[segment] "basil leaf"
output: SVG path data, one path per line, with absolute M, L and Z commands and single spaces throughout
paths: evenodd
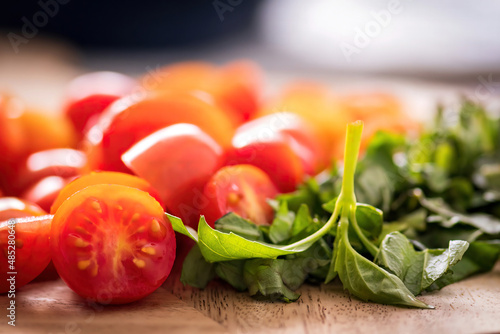
M 272 223 L 269 232 L 269 238 L 274 244 L 278 244 L 284 241 L 289 239 L 292 235 L 292 227 L 295 217 L 294 213 L 288 210 L 288 205 L 286 201 L 282 201 L 279 205 L 278 210 Z
M 379 252 L 376 262 L 384 267 L 393 273 L 401 279 L 409 290 L 415 295 L 419 294 L 448 272 L 455 264 L 461 260 L 469 245 L 466 241 L 458 240 L 450 240 L 448 249 L 427 249 L 423 251 L 415 251 L 413 245 L 404 235 L 399 232 L 394 232 L 387 235 L 381 243 Z
M 232 232 L 241 236 L 249 240 L 257 240 L 264 241 L 263 236 L 258 226 L 234 213 L 230 212 L 219 219 L 215 222 L 215 228 L 220 231 L 227 233 Z
M 244 291 L 248 288 L 244 280 L 244 268 L 245 260 L 239 260 L 237 261 L 229 261 L 217 263 L 215 271 L 218 277 L 222 279 L 228 283 L 234 288 L 239 291 Z
M 500 256 L 500 240 L 493 240 L 489 241 L 477 241 L 471 242 L 469 248 L 464 255 L 461 261 L 454 266 L 451 272 L 437 280 L 434 284 L 427 289 L 430 291 L 438 289 L 476 274 L 486 272 L 492 270 Z
M 183 284 L 202 289 L 206 287 L 209 282 L 215 277 L 215 265 L 207 262 L 202 255 L 200 250 L 198 246 L 194 245 L 184 260 L 181 275 L 180 280 Z
M 363 300 L 376 302 L 386 304 L 401 305 L 420 308 L 432 308 L 432 307 L 418 300 L 399 278 L 373 263 L 362 256 L 353 249 L 349 242 L 348 227 L 349 223 L 348 220 L 341 218 L 335 246 L 336 250 L 335 259 L 333 263 L 335 272 L 337 273 L 344 286 L 350 293 Z
M 306 204 L 302 204 L 297 212 L 295 219 L 293 222 L 291 230 L 291 236 L 293 237 L 297 235 L 305 229 L 312 224 L 313 219 L 311 217 L 308 206 Z
M 293 261 L 281 259 L 255 259 L 246 261 L 244 267 L 244 278 L 250 294 L 258 298 L 272 300 L 281 300 L 285 302 L 291 302 L 298 299 L 300 295 L 292 291 L 300 286 L 304 281 L 307 275 L 300 269 L 293 265 Z M 291 287 L 287 286 L 291 283 Z
M 185 226 L 180 218 L 172 215 L 168 213 L 165 213 L 166 218 L 171 222 L 174 231 L 175 231 L 182 234 L 187 236 L 193 240 L 193 241 L 198 242 L 198 233 L 192 228 L 188 226 Z

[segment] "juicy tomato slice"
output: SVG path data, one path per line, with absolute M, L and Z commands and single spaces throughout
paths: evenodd
M 201 212 L 205 216 L 207 223 L 213 227 L 216 220 L 229 212 L 233 212 L 257 224 L 271 224 L 273 217 L 273 210 L 266 200 L 275 197 L 279 192 L 265 172 L 251 165 L 236 165 L 223 167 L 215 173 L 206 185 L 203 194 L 208 201 L 207 205 Z
M 87 187 L 76 193 L 63 203 L 53 218 L 50 239 L 52 260 L 59 274 L 69 287 L 82 297 L 101 303 L 121 304 L 138 300 L 153 292 L 163 283 L 170 273 L 175 258 L 176 240 L 170 221 L 166 220 L 163 209 L 159 203 L 147 193 L 138 189 L 120 185 L 101 184 Z
M 137 82 L 133 79 L 123 74 L 105 71 L 84 74 L 74 79 L 69 83 L 66 95 L 66 104 L 64 112 L 72 122 L 75 129 L 80 136 L 90 126 L 89 121 L 96 120 L 95 116 L 97 116 L 113 102 L 121 97 L 133 92 L 134 88 L 137 86 Z
M 257 118 L 244 124 L 237 129 L 235 133 L 235 137 L 261 138 L 265 139 L 271 133 L 278 133 L 284 136 L 290 147 L 301 160 L 305 173 L 309 175 L 313 175 L 319 172 L 326 167 L 326 152 L 322 152 L 319 140 L 312 129 L 303 118 L 295 114 L 287 112 L 280 112 Z
M 167 127 L 152 134 L 137 143 L 122 156 L 124 163 L 136 174 L 153 184 L 158 191 L 168 211 L 182 218 L 184 222 L 196 228 L 198 223 L 200 210 L 205 204 L 201 195 L 204 185 L 210 178 L 223 164 L 223 149 L 210 136 L 194 125 L 181 123 Z
M 156 199 L 161 202 L 161 200 L 156 190 L 145 180 L 136 176 L 128 174 L 116 172 L 92 172 L 92 173 L 84 175 L 74 180 L 65 186 L 59 193 L 57 197 L 54 201 L 50 210 L 51 214 L 55 214 L 58 209 L 65 200 L 75 193 L 91 185 L 106 184 L 114 184 L 127 186 L 139 189 L 148 193 Z
M 305 175 L 303 164 L 301 160 L 291 147 L 289 143 L 289 139 L 282 133 L 272 131 L 268 131 L 265 128 L 260 131 L 247 133 L 246 131 L 237 132 L 233 139 L 233 147 L 227 153 L 226 165 L 247 164 L 255 166 L 263 170 L 269 176 L 280 192 L 289 192 L 295 190 L 296 186 L 301 183 Z
M 2 197 L 0 200 L 0 221 L 9 220 L 7 219 L 16 218 L 31 216 L 38 216 L 47 215 L 47 212 L 34 203 L 27 201 L 14 197 Z
M 0 246 L 2 253 L 0 256 L 0 293 L 4 293 L 12 290 L 15 292 L 21 287 L 33 280 L 46 268 L 50 261 L 50 255 L 49 238 L 52 216 L 47 215 L 45 216 L 16 218 L 15 221 L 11 220 L 0 222 Z M 15 285 L 11 287 L 10 281 L 6 280 L 13 276 L 15 277 Z M 17 272 L 15 275 L 7 274 L 10 272 Z
M 121 155 L 135 143 L 150 134 L 167 126 L 179 123 L 187 123 L 196 125 L 208 134 L 224 147 L 229 147 L 234 128 L 229 119 L 221 109 L 206 102 L 192 94 L 184 93 L 151 93 L 139 100 L 133 95 L 116 101 L 102 114 L 98 123 L 86 134 L 86 149 L 88 153 L 88 167 L 92 170 L 111 170 L 129 172 L 121 160 Z
M 208 94 L 214 99 L 216 104 L 224 109 L 235 124 L 240 124 L 248 120 L 256 113 L 258 106 L 262 78 L 262 74 L 258 66 L 249 61 L 236 61 L 219 68 L 210 64 L 201 62 L 189 62 L 179 63 L 165 67 L 153 76 L 154 81 L 154 85 L 149 83 L 151 74 L 147 74 L 143 80 L 146 89 L 154 87 L 155 90 L 166 91 L 175 91 L 179 92 L 200 91 Z

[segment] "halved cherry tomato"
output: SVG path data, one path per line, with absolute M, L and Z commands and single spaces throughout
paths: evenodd
M 84 298 L 103 303 L 119 304 L 135 301 L 148 295 L 154 291 L 163 283 L 170 273 L 175 258 L 176 240 L 170 221 L 166 220 L 163 209 L 159 203 L 147 193 L 138 189 L 120 185 L 101 184 L 87 187 L 76 193 L 64 202 L 54 216 L 52 223 L 50 243 L 53 262 L 59 274 L 71 289 Z
M 257 111 L 260 92 L 262 74 L 260 70 L 254 63 L 247 61 L 239 61 L 230 63 L 225 66 L 218 68 L 208 63 L 196 62 L 188 62 L 171 65 L 161 69 L 159 73 L 149 73 L 143 78 L 146 88 L 164 91 L 186 92 L 199 91 L 207 93 L 214 99 L 216 104 L 226 110 L 233 122 L 237 125 L 249 120 Z M 153 80 L 149 80 L 151 75 Z
M 80 76 L 74 79 L 69 83 L 66 95 L 66 104 L 64 108 L 64 112 L 71 121 L 79 137 L 83 134 L 84 130 L 90 128 L 93 122 L 97 121 L 97 116 L 114 101 L 132 92 L 137 83 L 135 80 L 123 74 L 106 71 L 88 73 Z
M 210 104 L 191 94 L 183 93 L 163 93 L 159 94 L 151 93 L 136 102 L 133 95 L 116 101 L 102 114 L 100 120 L 87 134 L 88 167 L 92 170 L 101 170 L 130 171 L 122 164 L 121 155 L 134 144 L 141 139 L 154 132 L 167 126 L 179 123 L 190 123 L 198 126 L 224 147 L 229 147 L 234 128 L 222 110 Z
M 156 199 L 161 202 L 161 200 L 156 190 L 145 180 L 136 176 L 128 174 L 116 172 L 92 172 L 92 173 L 84 175 L 74 180 L 68 184 L 62 189 L 52 205 L 50 212 L 54 215 L 58 209 L 65 200 L 75 193 L 88 186 L 102 184 L 114 184 L 127 186 L 139 189 L 148 193 Z
M 249 164 L 257 167 L 261 169 L 269 176 L 280 192 L 289 192 L 295 190 L 296 186 L 303 180 L 305 174 L 302 161 L 289 144 L 289 137 L 282 133 L 269 130 L 265 128 L 256 128 L 249 131 L 237 131 L 233 139 L 233 145 L 232 149 L 228 150 L 226 164 L 230 165 L 243 164 Z
M 36 204 L 46 211 L 50 211 L 52 205 L 62 189 L 74 178 L 63 178 L 59 176 L 49 176 L 42 179 L 34 184 L 25 191 L 21 196 L 21 198 Z
M 275 196 L 279 193 L 267 174 L 258 168 L 251 165 L 235 165 L 223 167 L 215 173 L 206 185 L 203 194 L 208 201 L 208 205 L 200 212 L 205 216 L 207 223 L 213 227 L 215 221 L 230 212 L 234 212 L 244 218 L 248 219 L 257 224 L 271 224 L 273 217 L 273 210 L 266 200 Z
M 322 152 L 320 143 L 318 138 L 303 118 L 295 114 L 287 112 L 280 112 L 260 117 L 246 123 L 241 126 L 236 130 L 235 137 L 264 138 L 272 133 L 278 133 L 284 136 L 290 147 L 301 160 L 305 173 L 309 175 L 313 175 L 319 172 L 326 167 L 326 152 Z
M 17 292 L 19 288 L 30 282 L 40 274 L 46 268 L 50 261 L 50 255 L 49 238 L 52 216 L 47 215 L 36 217 L 26 217 L 0 222 L 0 246 L 2 253 L 0 256 L 0 293 L 5 293 L 10 291 Z
M 264 115 L 281 111 L 287 111 L 297 114 L 307 121 L 310 126 L 312 126 L 322 145 L 324 152 L 328 152 L 329 161 L 333 158 L 337 159 L 342 157 L 344 145 L 345 126 L 349 122 L 349 118 L 342 104 L 338 98 L 334 96 L 326 86 L 320 84 L 308 82 L 298 82 L 284 89 L 280 96 L 269 104 L 257 114 Z
M 47 215 L 47 212 L 34 203 L 30 202 L 14 197 L 2 197 L 0 200 L 0 221 L 9 220 L 7 219 L 34 216 L 38 216 Z
M 181 123 L 167 127 L 154 133 L 143 139 L 130 148 L 121 158 L 132 171 L 152 184 L 158 191 L 168 211 L 182 218 L 184 222 L 196 228 L 198 223 L 200 210 L 205 204 L 201 195 L 204 185 L 217 170 L 223 165 L 223 149 L 210 136 L 194 125 Z

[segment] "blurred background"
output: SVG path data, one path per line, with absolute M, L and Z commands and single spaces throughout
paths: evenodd
M 339 1 L 317 0 L 219 0 L 163 1 L 143 0 L 139 2 L 127 0 L 117 1 L 39 0 L 4 3 L 0 12 L 0 89 L 9 90 L 28 100 L 36 101 L 48 108 L 57 108 L 57 102 L 65 83 L 82 72 L 102 70 L 116 71 L 135 76 L 173 62 L 191 60 L 203 60 L 221 64 L 239 58 L 254 60 L 266 71 L 269 91 L 294 78 L 309 78 L 329 82 L 335 89 L 344 90 L 371 88 L 395 90 L 404 95 L 421 96 L 420 91 L 439 99 L 449 93 L 465 92 L 485 101 L 500 94 L 500 21 L 497 16 L 500 11 L 500 2 L 489 1 L 480 4 L 462 0 L 451 1 L 371 0 Z

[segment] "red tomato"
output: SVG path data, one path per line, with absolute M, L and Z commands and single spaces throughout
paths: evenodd
M 147 181 L 135 176 L 123 173 L 115 172 L 92 172 L 92 173 L 84 175 L 74 180 L 65 186 L 59 193 L 57 197 L 54 201 L 50 210 L 51 214 L 55 214 L 58 209 L 65 200 L 75 193 L 91 185 L 106 184 L 114 184 L 127 186 L 139 189 L 148 193 L 159 201 L 161 201 L 157 192 Z
M 62 189 L 66 186 L 67 183 L 71 181 L 71 178 L 66 179 L 58 176 L 49 176 L 42 179 L 26 190 L 21 196 L 24 199 L 36 204 L 46 211 L 50 211 L 52 205 Z
M 33 203 L 13 197 L 4 197 L 0 199 L 0 221 L 4 221 L 13 218 L 18 218 L 32 216 L 38 216 L 47 215 L 47 212 L 42 209 L 37 205 Z
M 319 172 L 326 167 L 326 152 L 322 152 L 319 140 L 313 131 L 308 125 L 304 119 L 295 114 L 287 112 L 280 112 L 257 118 L 244 124 L 236 130 L 235 137 L 261 138 L 265 139 L 271 133 L 278 133 L 283 135 L 290 147 L 301 160 L 305 173 L 309 175 L 313 175 Z
M 80 135 L 92 125 L 88 121 L 97 120 L 94 116 L 97 116 L 114 101 L 132 92 L 137 85 L 135 80 L 125 75 L 119 73 L 103 71 L 84 74 L 72 80 L 69 84 L 66 96 L 67 102 L 64 111 L 73 124 L 76 131 Z
M 147 193 L 138 189 L 120 185 L 101 184 L 87 187 L 76 193 L 63 203 L 54 216 L 50 235 L 51 253 L 54 264 L 59 274 L 71 289 L 84 298 L 102 303 L 120 304 L 135 301 L 148 295 L 157 289 L 167 278 L 174 262 L 176 245 L 175 235 L 170 222 L 166 219 L 161 205 Z
M 223 150 L 211 137 L 196 126 L 189 124 L 176 124 L 155 132 L 137 143 L 122 156 L 124 163 L 136 174 L 153 184 L 158 191 L 168 211 L 182 218 L 184 222 L 196 228 L 199 218 L 200 209 L 205 205 L 201 195 L 204 185 L 217 170 L 222 166 Z
M 179 123 L 190 123 L 198 126 L 224 147 L 229 146 L 234 129 L 231 123 L 222 110 L 210 104 L 191 94 L 183 93 L 166 93 L 158 94 L 152 93 L 137 101 L 134 101 L 134 96 L 126 97 L 115 102 L 102 114 L 99 123 L 87 132 L 88 167 L 92 170 L 101 170 L 130 171 L 122 164 L 121 155 L 134 144 L 141 139 L 154 132 L 167 126 Z
M 262 77 L 260 69 L 253 63 L 246 61 L 239 61 L 230 63 L 223 67 L 219 68 L 207 63 L 197 62 L 187 62 L 174 64 L 161 69 L 159 73 L 148 73 L 143 79 L 145 88 L 163 91 L 187 92 L 200 91 L 208 94 L 214 99 L 215 103 L 226 111 L 233 122 L 237 125 L 249 120 L 257 111 Z
M 206 185 L 203 194 L 208 201 L 208 204 L 202 211 L 209 225 L 214 226 L 214 222 L 221 217 L 229 212 L 233 212 L 257 224 L 271 224 L 273 217 L 273 210 L 267 202 L 267 198 L 273 198 L 279 193 L 267 175 L 260 169 L 251 165 L 236 165 L 223 167 L 215 173 Z
M 302 161 L 289 144 L 290 138 L 285 134 L 265 128 L 252 127 L 246 132 L 244 124 L 236 133 L 232 142 L 232 147 L 227 154 L 227 165 L 244 164 L 249 164 L 257 167 L 263 170 L 269 176 L 280 192 L 289 192 L 295 190 L 296 186 L 303 180 L 305 174 Z
M 50 261 L 49 236 L 52 216 L 42 216 L 38 217 L 31 217 L 17 218 L 14 225 L 10 223 L 13 221 L 6 221 L 0 222 L 0 247 L 4 255 L 0 256 L 0 293 L 5 293 L 10 291 L 17 292 L 19 288 L 30 282 L 35 278 L 46 268 Z M 13 277 L 15 284 L 11 287 L 11 281 L 7 280 Z M 18 274 L 8 274 L 15 271 Z
M 29 188 L 34 186 L 34 184 L 47 177 L 54 176 L 58 176 L 64 178 L 70 178 L 79 175 L 81 170 L 86 165 L 86 157 L 84 153 L 77 150 L 66 148 L 59 148 L 42 151 L 31 154 L 26 160 L 23 167 L 20 166 L 16 180 L 12 186 L 16 189 L 15 192 L 19 193 L 24 190 L 25 191 Z

